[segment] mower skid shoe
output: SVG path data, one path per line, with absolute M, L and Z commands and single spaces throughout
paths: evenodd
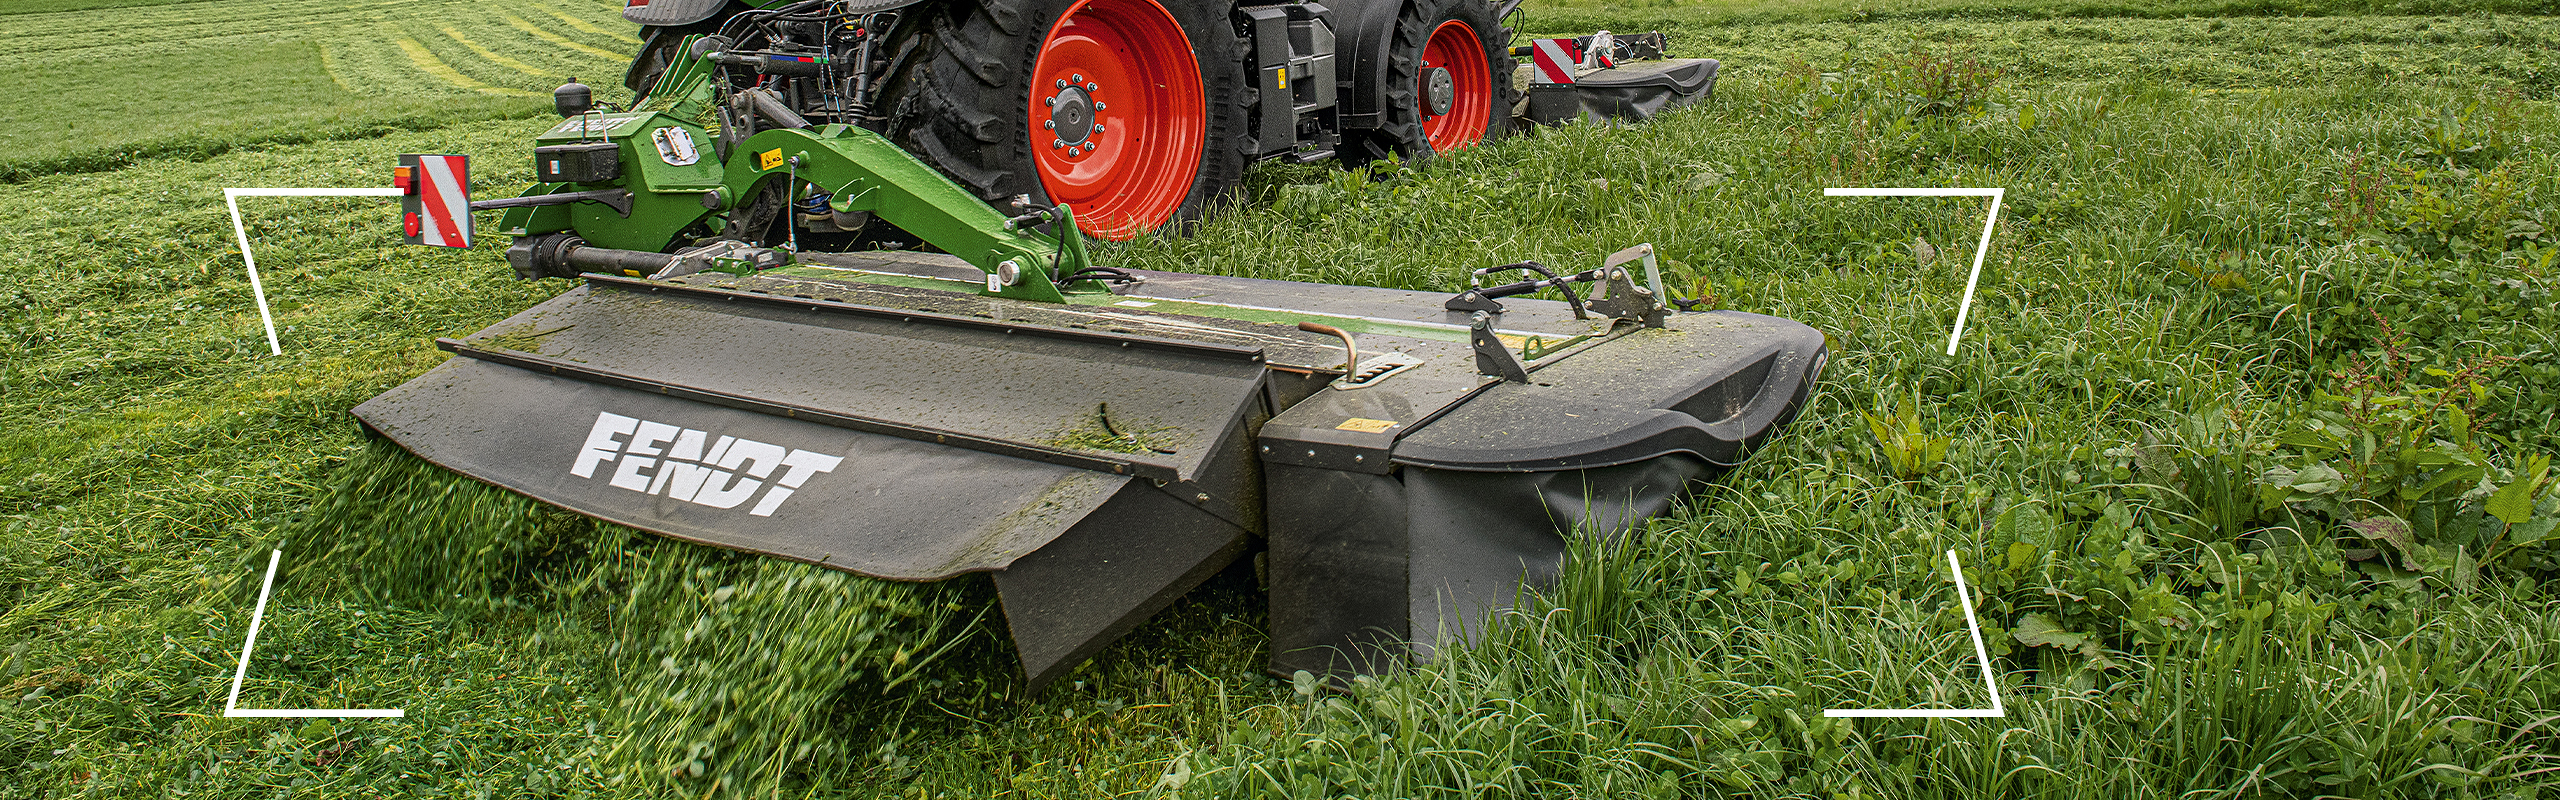
M 1233 562 L 1247 548 L 1248 532 L 1144 482 L 1134 481 L 1047 546 L 993 574 L 1027 684 L 1035 692 L 1129 632 Z

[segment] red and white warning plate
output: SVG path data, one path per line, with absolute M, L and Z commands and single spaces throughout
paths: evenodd
M 1533 40 L 1534 71 L 1533 82 L 1539 84 L 1573 84 L 1575 80 L 1575 69 L 1583 58 L 1574 38 L 1542 38 Z
M 472 242 L 472 221 L 469 209 L 467 156 L 457 155 L 405 154 L 399 157 L 400 165 L 394 174 L 394 186 L 402 191 L 404 237 L 407 243 L 449 247 L 469 247 Z

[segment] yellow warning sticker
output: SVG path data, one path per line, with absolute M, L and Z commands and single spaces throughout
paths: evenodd
M 1399 424 L 1392 421 L 1361 418 L 1350 418 L 1335 427 L 1339 430 L 1372 433 L 1383 432 Z
M 779 167 L 785 162 L 780 150 L 776 149 L 757 153 L 756 157 L 759 170 L 771 170 Z
M 1288 85 L 1288 70 L 1284 67 L 1275 71 L 1277 76 L 1277 88 L 1286 89 Z

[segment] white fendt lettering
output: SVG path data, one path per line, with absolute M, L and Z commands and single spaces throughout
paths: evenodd
M 763 492 L 748 514 L 768 517 L 813 475 L 832 471 L 843 461 L 841 457 L 727 436 L 714 437 L 703 431 L 601 411 L 570 469 L 573 476 L 593 479 L 601 465 L 612 465 L 607 482 L 613 487 L 724 509 L 737 508 Z

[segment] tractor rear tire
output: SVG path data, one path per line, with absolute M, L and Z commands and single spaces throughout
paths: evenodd
M 890 36 L 890 60 L 878 107 L 885 113 L 884 134 L 977 195 L 1010 212 L 1013 197 L 1027 196 L 1040 206 L 1068 202 L 1088 235 L 1118 240 L 1195 221 L 1231 197 L 1241 177 L 1251 143 L 1246 112 L 1253 102 L 1245 44 L 1226 4 L 1181 0 L 947 0 L 909 9 Z
M 1417 166 L 1443 151 L 1508 137 L 1513 131 L 1511 113 L 1519 97 L 1512 80 L 1515 62 L 1509 52 L 1510 33 L 1485 0 L 1410 0 L 1402 6 L 1392 30 L 1383 77 L 1386 86 L 1379 129 L 1346 131 L 1342 155 L 1352 165 L 1395 157 Z M 1445 80 L 1436 103 L 1432 85 L 1435 77 Z
M 706 19 L 684 25 L 668 26 L 643 26 L 641 33 L 642 43 L 624 77 L 624 85 L 635 94 L 630 104 L 635 107 L 646 100 L 665 70 L 679 58 L 680 45 L 685 36 L 716 33 L 722 24 L 736 14 L 754 8 L 741 0 L 731 0 L 722 10 Z

